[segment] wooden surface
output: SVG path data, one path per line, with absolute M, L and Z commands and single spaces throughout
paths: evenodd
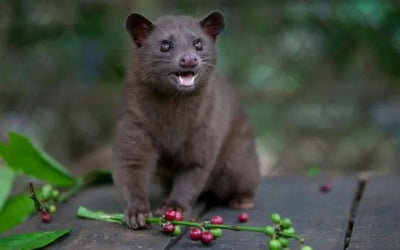
M 277 212 L 283 217 L 290 217 L 298 234 L 306 237 L 306 244 L 312 246 L 314 250 L 344 249 L 346 234 L 352 209 L 354 210 L 355 222 L 350 239 L 349 249 L 400 249 L 400 177 L 381 176 L 373 178 L 365 184 L 360 202 L 355 199 L 359 184 L 357 177 L 320 177 L 316 178 L 302 177 L 276 177 L 264 179 L 258 188 L 256 208 L 246 211 L 250 214 L 249 222 L 241 225 L 248 225 L 261 226 L 270 225 L 270 213 Z M 133 231 L 121 225 L 84 219 L 76 218 L 76 212 L 79 205 L 85 206 L 92 210 L 101 210 L 107 212 L 122 212 L 117 195 L 112 185 L 94 187 L 83 191 L 71 199 L 67 203 L 58 205 L 58 210 L 50 224 L 41 224 L 39 216 L 35 216 L 9 233 L 29 232 L 62 229 L 72 226 L 72 232 L 47 248 L 52 249 L 249 249 L 268 249 L 266 243 L 267 237 L 261 233 L 239 232 L 224 230 L 222 237 L 207 247 L 198 242 L 190 241 L 186 232 L 179 237 L 173 237 L 164 235 L 157 226 L 149 230 Z M 205 220 L 214 215 L 219 215 L 223 216 L 225 224 L 238 224 L 237 219 L 240 211 L 221 207 L 212 207 L 202 215 L 201 220 Z M 322 183 L 330 183 L 332 188 L 330 192 L 324 193 L 319 190 Z M 292 250 L 302 248 L 296 242 L 292 242 L 290 246 Z M 162 198 L 157 195 L 153 195 L 153 205 Z M 200 213 L 201 209 L 195 211 Z M 158 192 L 153 190 L 153 194 Z
M 168 246 L 174 239 L 174 237 L 167 236 L 159 232 L 158 228 L 149 230 L 133 231 L 122 225 L 78 218 L 76 215 L 78 207 L 81 205 L 95 211 L 100 210 L 110 213 L 117 212 L 123 212 L 116 192 L 112 185 L 91 188 L 83 191 L 65 203 L 57 206 L 57 212 L 53 215 L 52 222 L 48 224 L 41 223 L 39 215 L 31 218 L 25 223 L 12 230 L 12 233 L 32 232 L 37 231 L 58 230 L 72 227 L 72 232 L 47 248 L 50 249 L 162 249 Z
M 303 177 L 279 177 L 265 180 L 258 189 L 256 208 L 247 211 L 250 217 L 248 223 L 242 224 L 261 226 L 271 225 L 270 214 L 275 212 L 279 213 L 282 217 L 290 217 L 298 234 L 304 235 L 307 239 L 306 243 L 311 246 L 316 250 L 321 249 L 343 249 L 345 234 L 349 213 L 356 188 L 357 179 L 350 177 L 335 179 L 322 178 L 314 179 Z M 212 249 L 269 249 L 265 243 L 267 237 L 261 233 L 256 233 L 229 231 L 225 230 L 221 238 L 213 243 Z M 225 224 L 237 224 L 237 219 L 240 211 L 232 210 L 225 208 L 213 208 L 204 215 L 202 219 L 208 219 L 214 215 L 219 215 L 223 216 Z M 171 248 L 174 249 L 204 249 L 205 247 L 197 242 L 190 241 L 186 235 Z M 321 184 L 327 182 L 331 183 L 332 189 L 330 193 L 322 193 L 319 188 Z M 300 249 L 300 245 L 293 241 L 291 245 L 290 249 Z
M 371 179 L 368 182 L 362 196 L 357 213 L 349 249 L 383 249 L 387 250 L 396 249 L 400 249 L 400 178 L 392 176 L 380 176 Z

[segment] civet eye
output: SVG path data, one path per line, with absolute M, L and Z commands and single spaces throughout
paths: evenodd
M 193 44 L 196 49 L 196 50 L 200 51 L 204 48 L 203 47 L 202 43 L 200 39 L 196 39 Z
M 171 41 L 166 40 L 162 40 L 160 50 L 162 52 L 168 52 L 173 48 L 172 43 Z

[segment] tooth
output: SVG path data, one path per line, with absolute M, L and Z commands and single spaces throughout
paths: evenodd
M 183 82 L 183 80 L 181 76 L 179 76 L 179 83 L 182 84 Z

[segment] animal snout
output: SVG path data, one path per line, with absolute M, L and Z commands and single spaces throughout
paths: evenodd
M 198 59 L 196 55 L 190 54 L 185 54 L 180 57 L 180 63 L 179 61 L 180 66 L 185 68 L 192 67 L 196 67 L 198 64 Z

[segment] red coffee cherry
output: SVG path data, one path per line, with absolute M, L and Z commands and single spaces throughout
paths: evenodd
M 182 221 L 183 219 L 183 217 L 181 213 L 180 212 L 176 212 L 175 215 L 175 220 L 178 221 Z
M 204 231 L 206 232 L 203 232 L 201 239 L 202 243 L 204 244 L 208 244 L 212 242 L 214 238 L 213 234 L 208 231 Z
M 164 225 L 163 230 L 164 232 L 169 233 L 173 233 L 175 229 L 174 225 L 170 223 L 168 223 Z
M 176 214 L 177 213 L 173 210 L 167 210 L 165 213 L 165 219 L 168 220 L 175 220 Z
M 239 222 L 243 223 L 248 221 L 248 214 L 246 213 L 240 213 L 238 218 Z
M 201 229 L 197 228 L 192 228 L 190 231 L 189 235 L 190 237 L 193 241 L 197 241 L 201 239 L 202 239 L 202 234 L 203 234 Z
M 322 192 L 326 192 L 325 193 L 330 191 L 331 189 L 331 188 L 330 184 L 326 183 L 322 185 L 321 185 L 320 189 Z
M 41 215 L 41 219 L 43 223 L 49 223 L 51 221 L 51 217 L 50 213 L 44 212 L 42 212 Z
M 213 216 L 210 221 L 211 224 L 223 224 L 223 218 L 220 216 Z

